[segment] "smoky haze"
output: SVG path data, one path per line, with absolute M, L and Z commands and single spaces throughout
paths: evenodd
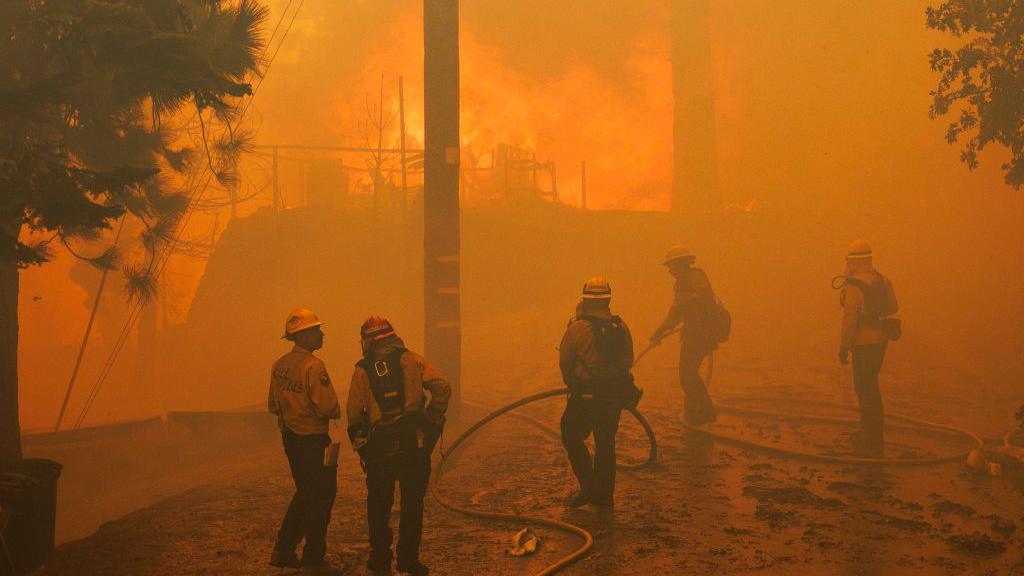
M 556 377 L 553 349 L 585 278 L 599 273 L 612 279 L 617 309 L 645 340 L 668 306 L 672 284 L 658 264 L 664 248 L 679 241 L 691 246 L 735 316 L 736 334 L 718 364 L 724 382 L 763 377 L 744 372 L 770 365 L 810 371 L 836 391 L 847 376 L 834 362 L 839 310 L 828 280 L 841 272 L 846 241 L 862 236 L 875 246 L 878 267 L 896 283 L 908 332 L 889 362 L 900 402 L 922 395 L 949 399 L 947 417 L 994 434 L 1008 427 L 1020 394 L 1024 278 L 1018 268 L 1024 254 L 1020 233 L 1024 197 L 1002 184 L 998 149 L 984 154 L 981 169 L 970 173 L 959 161 L 959 150 L 944 143 L 945 123 L 927 118 L 933 77 L 926 54 L 947 39 L 924 28 L 924 2 L 863 1 L 814 3 L 772 0 L 714 1 L 711 16 L 718 179 L 723 203 L 721 215 L 673 220 L 668 215 L 672 174 L 672 89 L 667 2 L 516 2 L 468 1 L 461 8 L 463 162 L 486 166 L 495 147 L 506 142 L 556 164 L 561 207 L 540 202 L 510 207 L 464 192 L 465 390 L 498 372 Z M 357 322 L 370 313 L 389 313 L 414 347 L 422 347 L 419 204 L 413 200 L 406 215 L 325 212 L 302 206 L 303 174 L 291 159 L 281 161 L 281 186 L 292 210 L 276 222 L 269 215 L 269 161 L 264 157 L 247 161 L 244 182 L 263 193 L 239 207 L 239 219 L 228 222 L 228 211 L 195 219 L 191 235 L 216 234 L 220 242 L 208 262 L 176 256 L 164 278 L 164 297 L 155 318 L 159 360 L 147 355 L 130 338 L 85 424 L 152 416 L 175 408 L 224 409 L 256 405 L 265 399 L 268 366 L 285 347 L 278 338 L 284 315 L 295 305 L 311 306 L 328 322 L 325 358 L 343 392 L 349 365 L 357 358 Z M 397 111 L 397 77 L 404 76 L 409 147 L 422 146 L 422 3 L 307 0 L 257 95 L 252 116 L 258 144 L 373 145 L 364 125 L 376 114 L 382 74 L 385 111 Z M 27 430 L 53 425 L 100 274 L 63 256 L 54 265 L 22 274 L 22 419 Z M 118 288 L 105 296 L 71 409 L 76 414 L 106 360 L 126 316 L 126 301 Z M 580 213 L 581 162 L 586 160 L 589 213 Z M 668 345 L 651 356 L 655 364 L 672 365 Z M 384 147 L 398 144 L 395 122 L 385 129 Z M 366 172 L 353 174 L 353 187 L 369 185 Z M 273 1 L 271 23 L 287 3 Z M 354 155 L 345 162 L 365 168 L 365 159 Z

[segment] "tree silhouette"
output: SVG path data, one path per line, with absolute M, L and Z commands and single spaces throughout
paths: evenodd
M 201 153 L 206 169 L 218 183 L 230 180 L 231 161 L 243 144 L 241 134 L 233 127 L 242 97 L 252 92 L 247 79 L 258 72 L 267 9 L 255 0 L 222 1 L 218 0 L 7 0 L 0 4 L 0 196 L 0 463 L 20 458 L 17 369 L 19 269 L 45 263 L 58 245 L 102 268 L 122 267 L 130 297 L 144 298 L 152 292 L 159 254 L 175 237 L 189 207 L 190 193 L 204 184 L 194 170 Z M 125 261 L 112 246 L 96 250 L 94 245 L 118 219 L 131 217 L 143 224 L 134 261 Z M 203 131 L 202 151 L 182 144 L 173 126 L 182 115 L 197 119 Z
M 964 44 L 955 50 L 935 48 L 930 57 L 931 69 L 940 74 L 937 86 L 931 93 L 933 100 L 929 113 L 933 119 L 947 115 L 955 106 L 959 111 L 959 117 L 949 124 L 946 137 L 951 144 L 965 138 L 960 158 L 972 170 L 979 165 L 978 153 L 992 142 L 1008 147 L 1012 158 L 1003 165 L 1006 183 L 1019 189 L 1024 183 L 1024 65 L 1024 2 L 1013 0 L 947 0 L 937 7 L 929 7 L 926 12 L 927 26 L 963 40 Z

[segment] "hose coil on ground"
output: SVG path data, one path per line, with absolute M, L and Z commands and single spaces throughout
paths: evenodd
M 446 499 L 439 488 L 446 466 L 459 448 L 476 432 L 497 418 L 528 404 L 553 397 L 566 395 L 568 391 L 567 387 L 534 394 L 493 411 L 460 434 L 442 454 L 431 483 L 431 494 L 440 505 L 448 510 L 468 516 L 482 519 L 525 523 L 552 528 L 580 537 L 584 542 L 578 549 L 538 572 L 534 576 L 546 576 L 556 573 L 587 555 L 593 547 L 593 536 L 581 527 L 558 520 L 519 514 L 482 511 L 461 506 Z M 650 444 L 649 457 L 641 463 L 620 465 L 622 469 L 639 468 L 652 464 L 657 459 L 657 444 L 653 429 L 645 418 L 635 409 L 627 409 L 643 427 Z M 550 436 L 554 431 L 545 425 L 525 415 L 513 413 L 518 417 L 529 421 L 543 430 Z

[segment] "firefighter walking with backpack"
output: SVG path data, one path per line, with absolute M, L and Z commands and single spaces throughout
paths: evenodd
M 352 376 L 347 403 L 348 435 L 366 473 L 367 503 L 370 549 L 367 567 L 375 574 L 391 574 L 393 533 L 390 524 L 396 482 L 402 497 L 396 564 L 399 571 L 417 576 L 426 576 L 430 570 L 420 562 L 419 555 L 423 524 L 423 502 L 431 472 L 431 454 L 442 432 L 451 391 L 449 383 L 431 363 L 421 356 L 408 350 L 387 319 L 375 316 L 366 320 L 360 330 L 363 358 L 358 362 Z
M 561 420 L 562 441 L 581 490 L 568 502 L 570 506 L 577 507 L 589 504 L 609 508 L 613 506 L 616 467 L 615 440 L 622 408 L 637 406 L 641 393 L 634 384 L 631 372 L 633 360 L 633 342 L 629 329 L 620 317 L 613 315 L 610 310 L 611 289 L 607 280 L 596 276 L 586 282 L 576 317 L 569 323 L 560 345 L 560 370 L 569 391 L 566 407 Z M 592 432 L 594 436 L 595 450 L 593 460 L 584 441 Z
M 860 428 L 853 436 L 853 449 L 859 456 L 882 458 L 884 446 L 883 430 L 884 426 L 883 402 L 879 384 L 879 376 L 889 341 L 899 339 L 901 332 L 900 320 L 892 316 L 898 312 L 898 305 L 892 283 L 874 268 L 872 249 L 868 243 L 859 240 L 851 243 L 847 254 L 845 275 L 837 278 L 842 280 L 840 300 L 843 312 L 839 352 L 839 361 L 845 365 L 852 359 L 853 378 L 860 409 Z
M 700 374 L 700 367 L 703 360 L 728 338 L 731 322 L 728 312 L 718 302 L 707 275 L 702 269 L 693 266 L 696 258 L 689 250 L 681 246 L 673 246 L 666 254 L 663 264 L 675 280 L 675 296 L 666 317 L 650 338 L 651 346 L 655 346 L 678 325 L 682 322 L 679 367 L 680 384 L 684 394 L 684 417 L 687 423 L 698 426 L 716 421 L 717 416 L 706 385 Z

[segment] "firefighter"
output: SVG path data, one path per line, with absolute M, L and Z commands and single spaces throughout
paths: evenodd
M 891 282 L 874 268 L 872 249 L 866 241 L 860 240 L 851 243 L 846 256 L 846 272 L 840 298 L 843 314 L 838 359 L 845 366 L 852 356 L 852 369 L 855 390 L 859 400 L 860 416 L 860 428 L 853 436 L 853 448 L 858 455 L 869 457 L 883 457 L 884 439 L 883 435 L 884 419 L 883 404 L 879 383 L 879 375 L 887 349 L 888 341 L 898 339 L 901 328 L 898 320 L 892 317 L 899 309 Z
M 616 465 L 615 440 L 622 407 L 636 407 L 641 392 L 633 384 L 631 369 L 633 358 L 633 342 L 629 329 L 620 317 L 613 315 L 610 310 L 611 289 L 607 280 L 596 276 L 586 282 L 576 316 L 569 324 L 560 344 L 560 371 L 569 391 L 566 407 L 561 420 L 562 442 L 580 487 L 579 492 L 567 502 L 572 508 L 589 504 L 609 508 L 613 506 Z M 592 432 L 594 436 L 595 450 L 593 460 L 584 441 Z
M 336 461 L 331 462 L 327 454 L 331 441 L 329 434 L 329 420 L 340 418 L 339 401 L 324 364 L 314 353 L 322 347 L 324 338 L 322 323 L 312 311 L 298 307 L 287 316 L 284 338 L 294 343 L 293 348 L 273 365 L 269 390 L 268 410 L 277 416 L 288 461 L 295 486 L 295 492 L 280 527 L 270 564 L 276 567 L 314 566 L 325 564 L 326 534 L 337 490 L 337 476 Z M 296 556 L 296 547 L 304 537 L 305 542 L 301 563 Z
M 429 361 L 406 348 L 387 319 L 374 316 L 365 321 L 360 330 L 363 355 L 353 373 L 347 401 L 348 434 L 366 474 L 370 554 L 366 567 L 375 574 L 390 574 L 393 534 L 389 523 L 396 481 L 401 495 L 401 510 L 396 565 L 400 572 L 421 576 L 430 572 L 420 561 L 419 555 L 423 521 L 423 502 L 431 471 L 431 454 L 441 434 L 451 393 L 449 383 Z
M 716 413 L 706 386 L 700 374 L 700 366 L 703 359 L 714 351 L 718 345 L 714 325 L 718 308 L 716 298 L 709 279 L 703 270 L 693 266 L 696 258 L 689 250 L 681 246 L 674 246 L 668 251 L 663 261 L 668 271 L 675 279 L 675 294 L 673 302 L 666 317 L 650 338 L 651 345 L 656 345 L 678 325 L 682 322 L 679 364 L 679 377 L 684 396 L 684 417 L 689 424 L 698 426 L 716 421 Z

